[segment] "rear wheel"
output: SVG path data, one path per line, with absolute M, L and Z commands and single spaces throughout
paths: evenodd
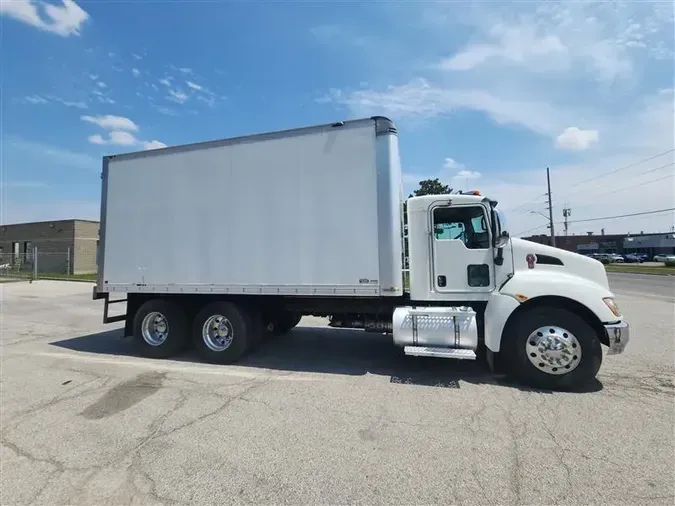
M 521 314 L 509 330 L 503 351 L 506 356 L 506 367 L 510 374 L 527 384 L 540 388 L 553 389 L 569 389 L 578 388 L 588 383 L 596 377 L 602 362 L 602 351 L 599 337 L 593 327 L 577 314 L 562 308 L 538 307 Z
M 193 343 L 198 354 L 206 361 L 213 363 L 228 364 L 236 361 L 246 353 L 251 346 L 257 344 L 260 325 L 255 323 L 251 315 L 244 308 L 229 302 L 213 302 L 204 307 L 196 316 L 193 323 Z
M 137 311 L 134 317 L 133 330 L 134 341 L 141 355 L 152 358 L 168 358 L 182 351 L 188 341 L 188 329 L 187 316 L 181 307 L 173 301 L 166 299 L 156 299 L 145 302 Z

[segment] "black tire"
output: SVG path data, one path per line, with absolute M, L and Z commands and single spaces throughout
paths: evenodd
M 240 358 L 253 346 L 259 342 L 258 329 L 262 326 L 254 324 L 254 320 L 244 308 L 229 302 L 222 301 L 208 304 L 196 316 L 193 323 L 193 342 L 195 349 L 202 359 L 210 363 L 227 364 L 235 362 Z M 214 349 L 219 344 L 212 341 L 210 347 L 203 335 L 204 327 L 210 318 L 217 315 L 224 317 L 228 321 L 223 323 L 228 330 L 228 336 L 231 331 L 231 343 L 222 349 Z
M 602 362 L 602 349 L 599 337 L 593 327 L 579 315 L 566 309 L 553 307 L 537 307 L 518 315 L 516 321 L 509 325 L 502 347 L 506 372 L 511 376 L 527 385 L 548 390 L 562 390 L 579 389 L 590 383 L 596 377 Z M 541 327 L 559 327 L 573 334 L 577 340 L 581 349 L 581 358 L 577 366 L 566 373 L 560 374 L 548 373 L 534 365 L 528 356 L 526 346 L 529 336 Z M 556 366 L 559 371 L 563 369 Z M 533 360 L 538 358 L 533 355 Z
M 135 345 L 142 356 L 150 358 L 167 358 L 175 355 L 184 350 L 188 342 L 189 327 L 186 313 L 180 305 L 169 299 L 153 299 L 142 304 L 134 316 L 133 327 L 133 338 Z M 151 344 L 152 337 L 148 335 L 148 341 L 144 336 L 144 320 L 148 317 L 146 325 L 151 326 L 154 320 L 151 315 L 158 312 L 165 320 L 168 332 L 162 343 L 155 339 L 156 345 Z M 153 329 L 146 328 L 146 332 Z
M 298 325 L 301 320 L 302 316 L 301 314 L 289 312 L 283 312 L 274 319 L 273 323 L 273 327 L 272 334 L 278 336 L 286 334 Z

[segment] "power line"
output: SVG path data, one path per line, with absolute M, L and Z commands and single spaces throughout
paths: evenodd
M 572 221 L 568 223 L 578 223 L 596 221 L 606 220 L 613 219 L 636 216 L 646 215 L 659 213 L 671 211 L 675 211 L 675 207 L 671 208 L 643 212 L 633 213 L 621 215 L 586 219 Z
M 517 236 L 521 235 L 526 234 L 533 231 L 543 227 L 546 226 L 547 226 L 547 224 L 543 224 L 533 228 L 517 233 L 513 234 L 513 236 Z
M 671 162 L 671 163 L 666 164 L 652 169 L 642 173 L 639 175 L 645 175 L 652 172 L 656 171 L 669 166 L 675 165 L 675 162 Z
M 622 215 L 611 216 L 596 218 L 592 218 L 580 220 L 568 221 L 568 224 L 575 223 L 580 223 L 596 221 L 615 219 L 636 216 L 648 215 L 653 214 L 661 213 L 675 210 L 675 207 L 671 208 L 649 211 L 635 213 L 631 213 Z M 522 232 L 517 233 L 513 234 L 515 236 L 525 234 L 543 227 L 547 226 L 547 224 L 543 224 L 535 227 Z M 556 222 L 559 224 L 565 222 Z
M 593 199 L 600 196 L 617 193 L 623 191 L 637 188 L 659 181 L 670 178 L 675 177 L 675 174 L 670 174 L 665 176 L 647 181 L 642 183 L 628 186 L 618 189 L 610 190 L 610 191 L 598 194 L 593 194 Z
M 645 162 L 653 160 L 671 152 L 675 151 L 675 149 L 671 149 L 653 156 L 625 166 L 620 167 L 616 169 L 601 174 L 592 178 L 576 183 L 569 188 L 572 188 L 590 182 L 615 173 L 641 164 Z
M 546 192 L 543 194 L 539 195 L 534 199 L 529 201 L 514 208 L 506 209 L 503 210 L 512 212 L 530 205 L 530 204 L 534 203 L 543 197 L 547 196 Z M 527 212 L 529 211 L 525 211 L 523 212 Z
M 667 154 L 675 151 L 675 149 L 670 149 L 652 156 L 612 170 L 593 177 L 592 178 L 575 183 L 567 188 L 574 188 L 586 183 L 597 180 L 608 175 L 610 175 L 620 171 L 628 169 L 649 161 L 653 160 Z M 503 210 L 513 212 L 526 207 L 533 203 L 538 202 L 541 197 L 546 197 L 548 193 L 544 193 L 531 200 L 524 203 L 514 208 L 505 209 Z M 641 174 L 642 175 L 667 167 L 674 164 L 672 161 L 671 163 L 649 170 Z M 518 214 L 523 214 L 530 211 L 526 210 Z

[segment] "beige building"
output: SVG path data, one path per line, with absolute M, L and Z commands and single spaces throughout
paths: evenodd
M 56 220 L 40 222 L 0 225 L 0 265 L 8 263 L 14 264 L 19 263 L 22 269 L 31 269 L 35 261 L 34 255 L 37 247 L 37 268 L 39 273 L 68 274 L 77 274 L 94 273 L 97 269 L 97 248 L 99 237 L 99 222 L 83 220 Z

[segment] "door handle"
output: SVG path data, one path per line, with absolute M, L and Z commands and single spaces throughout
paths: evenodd
M 445 275 L 441 275 L 437 276 L 437 285 L 440 287 L 445 287 L 447 283 L 447 280 Z

